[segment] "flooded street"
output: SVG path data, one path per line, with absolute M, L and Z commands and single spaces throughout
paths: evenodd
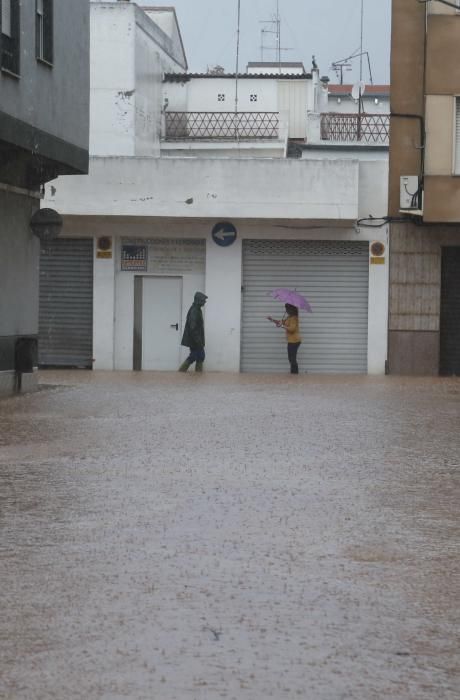
M 452 700 L 460 698 L 460 567 L 459 562 L 460 380 L 349 377 L 102 373 L 42 372 L 39 393 L 0 401 L 0 697 L 5 699 L 110 700 L 256 700 L 298 698 L 309 700 Z

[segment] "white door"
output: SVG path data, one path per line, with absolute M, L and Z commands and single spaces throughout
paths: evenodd
M 142 370 L 177 370 L 179 366 L 180 354 L 182 303 L 182 278 L 176 277 L 142 277 Z
M 278 81 L 278 105 L 280 113 L 287 113 L 289 116 L 289 138 L 293 138 L 302 139 L 306 138 L 307 112 L 307 84 L 305 80 Z

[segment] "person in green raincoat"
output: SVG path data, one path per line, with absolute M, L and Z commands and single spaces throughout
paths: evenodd
M 196 362 L 195 371 L 202 372 L 205 358 L 205 341 L 204 322 L 202 308 L 205 304 L 208 297 L 201 292 L 197 292 L 194 296 L 194 301 L 187 314 L 181 345 L 189 348 L 190 352 L 189 357 L 180 366 L 179 371 L 186 372 L 191 365 Z

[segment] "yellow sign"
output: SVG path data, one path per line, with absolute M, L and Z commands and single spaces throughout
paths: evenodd
M 98 250 L 97 253 L 97 258 L 100 259 L 112 259 L 112 252 L 111 250 L 107 251 Z
M 370 264 L 377 265 L 384 265 L 385 263 L 385 258 L 383 257 L 371 257 L 370 262 Z

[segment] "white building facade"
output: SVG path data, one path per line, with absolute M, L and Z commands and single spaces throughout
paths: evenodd
M 148 16 L 132 3 L 93 3 L 93 42 L 98 43 L 96 63 L 108 65 L 115 43 L 108 37 L 104 48 L 99 36 L 121 26 L 122 13 L 131 13 L 131 22 L 144 26 L 142 35 L 126 53 L 124 75 L 133 79 L 111 83 L 103 111 L 92 112 L 93 146 L 89 177 L 54 181 L 47 193 L 47 203 L 64 215 L 64 236 L 55 244 L 59 254 L 73 258 L 75 267 L 91 269 L 91 300 L 93 320 L 90 356 L 42 358 L 42 364 L 69 364 L 107 370 L 176 370 L 187 351 L 179 345 L 186 314 L 196 291 L 206 292 L 206 368 L 212 371 L 283 372 L 287 367 L 285 339 L 265 317 L 283 315 L 283 306 L 271 298 L 270 291 L 278 287 L 296 288 L 309 299 L 314 313 L 301 315 L 303 342 L 299 353 L 300 371 L 319 372 L 385 373 L 388 305 L 388 233 L 385 225 L 377 229 L 362 228 L 360 218 L 383 216 L 387 201 L 387 160 L 345 150 L 342 157 L 288 157 L 292 143 L 307 145 L 307 113 L 318 106 L 314 74 L 246 74 L 238 79 L 238 108 L 235 114 L 236 77 L 187 75 L 175 17 L 160 30 L 153 12 Z M 151 55 L 156 54 L 160 65 L 152 68 L 152 85 L 136 59 L 138 41 L 143 43 L 148 35 Z M 110 12 L 111 24 L 99 23 L 101 12 Z M 76 250 L 86 240 L 85 263 Z M 119 114 L 121 92 L 129 103 Z M 104 134 L 103 124 L 110 124 L 110 139 Z M 103 91 L 103 83 L 92 83 L 93 90 Z M 92 73 L 104 79 L 96 64 Z M 157 81 L 160 69 L 164 75 L 162 84 Z M 161 51 L 172 36 L 168 52 Z M 196 124 L 196 113 L 202 114 L 201 124 Z

